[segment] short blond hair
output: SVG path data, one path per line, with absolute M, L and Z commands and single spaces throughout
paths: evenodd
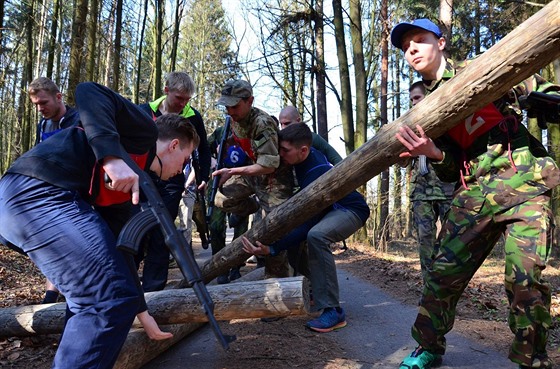
M 192 96 L 195 92 L 196 88 L 193 80 L 187 73 L 183 72 L 178 72 L 174 71 L 174 72 L 169 73 L 167 77 L 165 86 L 170 90 L 174 91 L 178 91 L 182 93 L 185 93 Z

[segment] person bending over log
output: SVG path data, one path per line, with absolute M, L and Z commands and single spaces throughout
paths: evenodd
M 114 214 L 129 214 L 129 202 L 137 204 L 139 200 L 139 178 L 121 158 L 130 154 L 142 168 L 155 172 L 164 180 L 180 172 L 200 139 L 188 119 L 175 115 L 166 115 L 155 122 L 125 98 L 103 86 L 89 82 L 78 85 L 75 95 L 80 122 L 77 126 L 65 129 L 36 146 L 16 160 L 0 181 L 0 240 L 12 244 L 27 254 L 45 275 L 66 297 L 68 314 L 65 328 L 54 361 L 53 368 L 112 368 L 137 313 L 150 339 L 168 339 L 172 335 L 160 331 L 154 320 L 148 313 L 132 257 L 117 251 L 115 234 L 127 219 Z M 105 184 L 105 172 L 111 181 Z
M 283 238 L 269 245 L 264 245 L 258 241 L 253 242 L 245 237 L 242 238 L 244 251 L 251 254 L 260 255 L 274 255 L 283 250 L 290 252 L 298 252 L 300 243 L 306 240 L 308 253 L 308 271 L 302 273 L 307 274 L 310 280 L 315 311 L 323 310 L 319 317 L 307 322 L 306 326 L 310 329 L 319 332 L 329 332 L 346 326 L 345 313 L 339 302 L 339 289 L 335 262 L 330 248 L 331 244 L 346 239 L 364 225 L 370 213 L 369 207 L 361 194 L 354 191 L 327 208 L 321 213 L 302 225 L 296 228 Z M 332 168 L 332 164 L 328 162 L 324 155 L 312 147 L 312 136 L 309 127 L 301 123 L 290 125 L 279 132 L 279 139 L 280 155 L 284 163 L 294 167 L 297 181 L 302 189 L 310 185 L 313 181 Z

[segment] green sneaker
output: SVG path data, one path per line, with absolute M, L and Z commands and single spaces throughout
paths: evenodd
M 426 369 L 441 365 L 442 360 L 441 355 L 431 353 L 420 346 L 418 346 L 412 353 L 401 362 L 399 369 Z

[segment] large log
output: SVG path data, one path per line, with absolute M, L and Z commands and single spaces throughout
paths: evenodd
M 398 119 L 382 127 L 375 136 L 337 165 L 306 188 L 276 208 L 259 223 L 254 226 L 244 235 L 252 240 L 258 240 L 266 244 L 277 240 L 289 230 L 293 229 L 397 162 L 399 153 L 403 152 L 404 147 L 395 137 L 399 127 L 405 125 L 412 126 L 419 124 L 430 138 L 438 137 L 482 107 L 497 99 L 513 86 L 537 72 L 560 56 L 560 0 L 555 0 L 519 26 L 498 43 L 475 60 L 459 74 Z M 249 255 L 243 251 L 241 241 L 236 239 L 206 262 L 201 269 L 205 281 L 210 281 L 230 268 L 243 262 Z
M 141 367 L 167 350 L 176 343 L 205 324 L 201 323 L 188 323 L 186 324 L 171 325 L 161 327 L 163 331 L 169 332 L 173 333 L 173 338 L 168 340 L 156 341 L 150 340 L 143 330 L 144 329 L 135 328 L 131 330 L 121 350 L 118 358 L 114 366 L 115 369 L 136 369 Z
M 268 317 L 279 317 L 293 315 L 302 315 L 309 311 L 309 281 L 303 277 L 294 277 L 290 278 L 261 280 L 224 285 L 207 286 L 215 306 L 214 313 L 217 320 L 246 319 Z M 0 309 L 0 336 L 26 336 L 38 334 L 49 334 L 62 332 L 65 314 L 65 303 L 34 305 L 21 307 Z M 171 324 L 201 322 L 209 321 L 193 290 L 189 288 L 158 291 L 145 294 L 149 312 L 159 324 Z M 139 322 L 135 320 L 135 326 L 139 326 Z
M 142 329 L 135 328 L 131 330 L 115 364 L 115 369 L 136 369 L 141 367 L 167 350 L 176 343 L 204 324 L 202 323 L 188 323 L 186 324 L 168 325 L 160 327 L 165 331 L 173 333 L 174 337 L 170 340 L 156 341 L 151 341 L 146 335 Z M 264 271 L 265 268 L 258 268 L 231 283 L 236 284 L 243 282 L 253 282 L 263 280 L 265 276 Z M 308 291 L 308 281 L 305 279 L 303 287 L 305 291 Z M 304 299 L 305 303 L 308 304 L 308 294 Z M 140 346 L 144 350 L 137 350 Z M 229 287 L 236 288 L 230 285 Z

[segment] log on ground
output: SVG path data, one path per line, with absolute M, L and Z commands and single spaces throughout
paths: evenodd
M 309 309 L 309 282 L 304 276 L 279 279 L 270 279 L 259 281 L 241 282 L 233 284 L 206 286 L 214 303 L 214 314 L 217 320 L 247 319 L 251 318 L 278 317 L 306 314 Z M 16 336 L 28 336 L 38 334 L 62 333 L 65 315 L 65 303 L 38 305 L 0 309 L 0 335 L 5 337 Z M 193 290 L 189 288 L 158 291 L 145 294 L 149 312 L 159 324 L 176 324 L 181 323 L 204 322 L 209 321 Z M 136 319 L 135 326 L 140 325 Z
M 133 328 L 128 335 L 117 360 L 114 366 L 115 369 L 136 369 L 141 367 L 167 350 L 176 343 L 205 324 L 201 323 L 188 323 L 186 324 L 171 325 L 160 327 L 163 331 L 173 333 L 173 338 L 167 340 L 157 341 L 151 340 L 145 333 L 143 329 Z

